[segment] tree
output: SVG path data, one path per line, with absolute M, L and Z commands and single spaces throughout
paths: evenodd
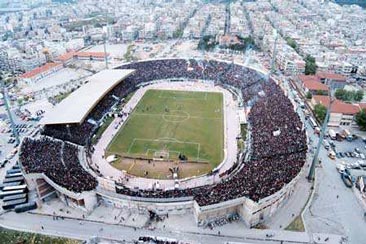
M 327 95 L 327 92 L 322 90 L 317 90 L 316 93 L 316 95 Z
M 337 89 L 335 92 L 335 96 L 337 99 L 344 100 L 346 92 L 346 90 L 342 89 Z
M 366 114 L 365 109 L 362 109 L 361 111 L 356 114 L 355 119 L 357 124 L 360 128 L 360 129 L 365 131 L 366 129 Z
M 312 99 L 312 95 L 311 92 L 308 91 L 306 94 L 306 98 L 308 99 Z
M 362 90 L 358 90 L 355 95 L 354 98 L 354 100 L 358 102 L 362 100 L 364 95 L 364 91 Z
M 298 46 L 295 40 L 290 37 L 286 37 L 285 39 L 288 45 L 293 48 L 297 53 L 298 51 Z
M 218 43 L 216 41 L 216 36 L 210 35 L 206 35 L 201 38 L 198 44 L 198 49 L 200 50 L 204 50 L 208 51 L 214 49 L 215 47 Z
M 305 59 L 306 64 L 305 65 L 305 75 L 314 75 L 316 73 L 317 67 L 316 63 L 315 58 L 309 55 L 307 55 Z
M 314 107 L 314 112 L 317 119 L 322 123 L 323 123 L 326 116 L 327 110 L 327 109 L 324 105 L 320 104 L 316 104 Z
M 337 89 L 335 93 L 335 97 L 343 101 L 356 101 L 358 102 L 362 100 L 363 98 L 364 93 L 363 90 L 359 90 L 355 92 L 356 91 L 348 91 L 344 89 Z

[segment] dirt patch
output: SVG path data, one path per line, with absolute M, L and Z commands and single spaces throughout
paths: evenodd
M 207 163 L 185 162 L 187 163 L 177 162 L 161 161 L 145 160 L 137 159 L 123 158 L 113 163 L 112 162 L 112 166 L 120 170 L 123 170 L 130 174 L 135 176 L 156 179 L 172 179 L 172 173 L 168 168 L 179 167 L 178 175 L 180 179 L 205 174 L 211 171 L 211 165 Z

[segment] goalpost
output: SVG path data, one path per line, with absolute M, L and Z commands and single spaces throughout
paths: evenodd
M 169 150 L 165 149 L 160 150 L 154 152 L 154 158 L 152 159 L 157 160 L 168 160 L 169 158 Z

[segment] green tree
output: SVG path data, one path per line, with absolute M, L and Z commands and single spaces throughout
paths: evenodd
M 356 101 L 358 102 L 362 100 L 363 98 L 364 93 L 363 90 L 353 91 L 348 91 L 344 89 L 337 89 L 335 93 L 335 97 L 343 101 Z
M 183 30 L 181 29 L 177 29 L 173 34 L 173 38 L 181 38 L 183 35 Z
M 317 67 L 316 63 L 315 58 L 309 55 L 307 55 L 305 59 L 305 75 L 314 75 L 316 73 Z
M 355 119 L 357 124 L 360 128 L 362 130 L 366 130 L 366 114 L 365 109 L 362 109 L 361 111 L 356 114 Z
M 320 104 L 316 104 L 314 107 L 314 112 L 317 119 L 322 123 L 323 123 L 326 116 L 327 110 L 327 109 L 324 105 Z
M 364 95 L 364 91 L 362 90 L 358 90 L 355 95 L 354 98 L 354 100 L 358 102 L 362 100 Z
M 210 50 L 214 49 L 217 44 L 218 44 L 215 39 L 216 39 L 216 36 L 210 35 L 205 35 L 207 36 L 203 36 L 203 38 L 201 38 L 198 44 L 198 49 L 203 50 L 209 51 Z
M 327 95 L 327 92 L 322 90 L 317 90 L 316 93 L 316 95 Z
M 347 91 L 343 89 L 337 89 L 335 92 L 335 97 L 340 100 L 344 100 L 346 96 Z
M 295 40 L 290 37 L 286 37 L 285 39 L 288 45 L 293 48 L 297 53 L 298 51 L 298 46 Z
M 308 99 L 312 99 L 312 95 L 311 92 L 308 91 L 306 94 L 306 98 Z

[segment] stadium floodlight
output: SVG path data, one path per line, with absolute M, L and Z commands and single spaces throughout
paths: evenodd
M 4 80 L 2 79 L 2 75 L 0 72 L 0 81 L 1 91 L 3 95 L 4 104 L 8 115 L 8 117 L 10 121 L 11 127 L 13 134 L 15 137 L 16 141 L 16 145 L 19 145 L 20 143 L 18 131 L 16 130 L 15 125 L 10 109 L 8 97 L 7 88 L 6 88 Z
M 104 43 L 103 44 L 104 48 L 104 52 L 105 64 L 107 70 L 108 68 L 108 60 L 107 53 L 106 44 L 108 33 L 108 14 L 107 11 L 105 16 L 106 20 L 106 25 L 107 26 L 103 27 L 103 39 Z
M 319 154 L 324 137 L 327 126 L 329 120 L 331 107 L 333 102 L 335 101 L 335 99 L 332 95 L 330 89 L 329 94 L 329 104 L 328 106 L 326 115 L 324 120 L 322 126 L 320 133 L 319 138 L 317 145 L 316 151 L 315 151 L 311 166 L 310 167 L 309 173 L 307 178 L 308 178 L 309 181 L 313 181 L 314 180 L 315 168 L 319 161 Z
M 272 56 L 271 63 L 271 69 L 270 74 L 269 76 L 275 72 L 276 68 L 275 68 L 276 52 L 277 46 L 278 34 L 276 29 L 273 30 L 274 43 Z

